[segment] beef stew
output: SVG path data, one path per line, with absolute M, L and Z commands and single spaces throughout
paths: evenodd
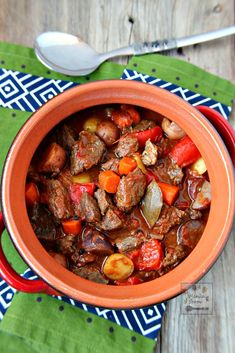
M 116 104 L 108 107 L 93 107 L 68 118 L 65 122 L 56 127 L 43 141 L 35 153 L 28 172 L 26 184 L 26 203 L 31 224 L 36 235 L 43 246 L 56 261 L 77 275 L 96 282 L 113 285 L 133 285 L 152 280 L 169 272 L 188 256 L 202 236 L 208 217 L 211 198 L 210 184 L 205 164 L 198 149 L 193 142 L 177 124 L 154 113 L 148 114 L 142 109 L 133 106 Z

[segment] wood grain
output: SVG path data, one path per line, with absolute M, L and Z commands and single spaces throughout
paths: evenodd
M 234 15 L 235 9 L 235 0 L 164 0 L 64 0 L 1 0 L 0 13 L 0 40 L 32 46 L 35 38 L 41 32 L 51 30 L 64 31 L 77 34 L 91 45 L 99 52 L 111 50 L 135 41 L 148 41 L 170 37 L 177 37 L 189 35 L 233 25 L 235 21 Z M 182 315 L 182 305 L 183 295 L 169 301 L 167 312 L 163 321 L 163 325 L 155 352 L 208 353 L 235 353 L 235 342 L 234 338 L 235 326 L 235 232 L 234 230 L 222 254 L 213 267 L 201 281 L 201 283 L 213 283 L 213 315 Z M 211 72 L 235 82 L 235 61 L 234 36 L 209 43 L 187 48 L 181 51 L 171 51 L 168 55 L 178 56 L 183 60 L 189 61 Z M 115 59 L 116 62 L 126 63 L 128 58 Z

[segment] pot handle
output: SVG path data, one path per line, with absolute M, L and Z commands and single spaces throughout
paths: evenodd
M 235 132 L 232 127 L 229 123 L 220 113 L 213 109 L 209 107 L 205 106 L 195 106 L 195 108 L 199 110 L 211 123 L 220 135 L 230 155 L 232 162 L 235 168 Z
M 17 290 L 24 292 L 31 293 L 44 293 L 52 295 L 56 295 L 60 294 L 50 287 L 44 281 L 40 280 L 29 280 L 22 277 L 14 271 L 14 270 L 10 265 L 7 260 L 4 254 L 1 243 L 1 238 L 3 231 L 5 227 L 3 220 L 2 212 L 0 212 L 0 277 L 5 280 L 8 284 Z

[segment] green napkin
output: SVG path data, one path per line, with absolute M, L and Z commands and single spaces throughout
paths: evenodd
M 56 353 L 90 352 L 94 353 L 103 352 L 152 352 L 155 345 L 154 341 L 139 334 L 65 303 L 44 295 L 33 295 L 21 293 L 16 293 L 12 303 L 0 325 L 0 333 L 1 351 L 5 353 L 29 352 Z M 132 58 L 127 67 L 133 70 L 163 79 L 187 88 L 206 96 L 211 97 L 229 106 L 235 95 L 235 85 L 226 80 L 210 74 L 190 64 L 171 57 L 152 54 Z M 52 72 L 39 63 L 35 57 L 32 49 L 17 45 L 12 45 L 5 43 L 0 43 L 0 66 L 8 69 L 15 70 L 45 77 L 83 83 L 96 80 L 120 78 L 125 67 L 112 63 L 105 63 L 94 73 L 84 77 L 70 77 Z M 4 108 L 0 108 L 0 171 L 8 149 L 13 138 L 23 123 L 27 120 L 31 113 Z M 12 245 L 7 233 L 5 231 L 3 242 L 4 250 L 13 267 L 19 272 L 23 272 L 26 266 Z
M 117 353 L 144 352 L 152 352 L 155 344 L 153 340 L 146 338 L 139 334 L 119 326 L 95 315 L 57 300 L 45 295 L 25 294 L 17 293 L 1 324 L 0 338 L 1 346 L 1 352 L 5 353 L 28 352 L 28 351 L 40 353 L 98 353 L 113 352 Z

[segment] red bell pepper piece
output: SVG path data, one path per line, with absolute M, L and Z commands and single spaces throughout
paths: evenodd
M 132 260 L 132 261 L 134 265 L 135 268 L 137 268 L 138 259 L 140 255 L 140 249 L 136 249 L 134 250 L 133 250 L 125 254 Z
M 137 137 L 138 141 L 140 147 L 144 148 L 146 143 L 149 138 L 153 143 L 159 141 L 162 137 L 162 131 L 161 127 L 157 126 L 150 129 L 143 131 L 133 133 L 133 135 Z
M 193 141 L 187 135 L 181 139 L 171 150 L 169 154 L 170 157 L 178 166 L 183 167 L 187 166 L 193 163 L 201 157 L 201 155 L 199 151 Z
M 81 183 L 77 184 L 72 184 L 70 187 L 69 192 L 71 200 L 75 203 L 79 203 L 81 196 L 84 192 L 88 192 L 91 196 L 93 196 L 95 188 L 95 183 L 86 183 L 82 184 Z
M 160 188 L 161 189 L 164 202 L 168 204 L 170 206 L 173 204 L 178 195 L 179 191 L 179 187 L 178 187 L 174 185 L 169 184 L 161 182 L 159 182 L 157 183 Z
M 139 284 L 143 282 L 142 281 L 140 278 L 133 276 L 129 277 L 126 281 L 115 281 L 115 284 L 120 286 L 133 285 Z
M 158 240 L 154 239 L 152 239 L 142 244 L 142 246 L 138 249 L 136 249 L 125 254 L 132 260 L 132 261 L 136 270 L 143 270 L 147 271 L 156 270 L 160 268 L 164 256 L 163 254 L 163 250 L 161 244 Z
M 147 173 L 145 174 L 146 178 L 147 184 L 150 184 L 151 181 L 154 180 L 158 182 L 158 178 L 151 170 L 147 170 Z

